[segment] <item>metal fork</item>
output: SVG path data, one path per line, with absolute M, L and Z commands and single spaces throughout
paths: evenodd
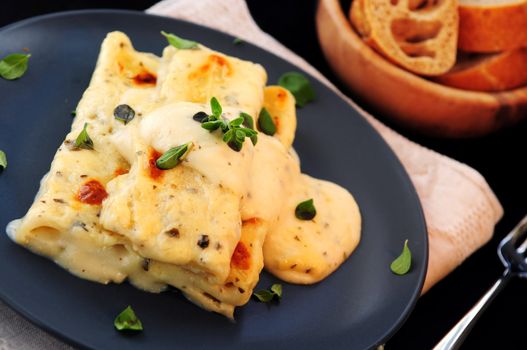
M 481 315 L 490 303 L 507 284 L 511 278 L 517 276 L 523 278 L 527 278 L 527 264 L 526 260 L 527 242 L 527 214 L 520 222 L 500 243 L 498 247 L 498 256 L 506 268 L 503 274 L 477 303 L 442 339 L 434 348 L 434 350 L 450 350 L 459 348 Z

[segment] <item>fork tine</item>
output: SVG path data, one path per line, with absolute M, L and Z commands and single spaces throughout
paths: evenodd
M 526 252 L 527 248 L 527 238 L 517 249 L 518 253 L 523 254 Z
M 527 261 L 523 256 L 527 251 L 527 215 L 523 217 L 523 218 L 509 234 L 502 239 L 498 247 L 498 255 L 503 264 L 508 268 L 512 268 L 523 272 L 523 273 L 527 272 Z

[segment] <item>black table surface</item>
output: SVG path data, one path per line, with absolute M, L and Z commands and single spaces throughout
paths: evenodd
M 460 140 L 437 139 L 421 136 L 383 119 L 382 115 L 375 114 L 374 106 L 362 106 L 402 134 L 423 145 L 472 166 L 486 178 L 504 207 L 505 215 L 497 226 L 493 239 L 469 258 L 449 276 L 435 286 L 419 300 L 414 310 L 406 322 L 387 344 L 387 349 L 430 349 L 475 303 L 503 272 L 503 268 L 496 254 L 496 248 L 499 241 L 527 212 L 527 179 L 524 171 L 527 129 L 527 120 L 513 127 L 483 138 Z M 314 20 L 316 0 L 285 0 L 277 1 L 247 0 L 250 11 L 260 27 L 312 64 L 351 97 L 362 103 L 339 82 L 326 63 L 317 40 Z M 525 336 L 527 328 L 527 320 L 520 316 L 527 310 L 527 283 L 517 279 L 512 281 L 485 312 L 463 345 L 462 349 L 527 348 Z M 33 0 L 3 0 L 0 12 L 0 27 L 22 19 L 51 12 L 89 8 L 117 8 L 143 10 L 154 4 L 156 0 L 55 0 L 51 1 Z

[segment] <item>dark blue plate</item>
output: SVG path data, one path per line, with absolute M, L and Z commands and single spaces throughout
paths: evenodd
M 279 305 L 267 305 L 252 301 L 235 312 L 236 322 L 198 308 L 187 301 L 179 293 L 169 292 L 156 295 L 138 290 L 127 284 L 102 285 L 77 278 L 46 259 L 37 256 L 14 244 L 4 235 L 0 233 L 0 297 L 12 307 L 39 326 L 76 345 L 99 349 L 172 349 L 176 348 L 257 349 L 293 348 L 358 349 L 371 348 L 386 341 L 404 322 L 420 294 L 427 266 L 427 236 L 422 211 L 414 189 L 405 171 L 390 149 L 363 117 L 334 93 L 312 78 L 318 100 L 298 110 L 298 127 L 295 146 L 302 159 L 303 171 L 317 177 L 334 181 L 350 190 L 358 201 L 363 217 L 363 234 L 359 247 L 338 271 L 321 283 L 310 286 L 284 285 L 284 297 Z M 89 83 L 103 38 L 108 31 L 121 30 L 128 34 L 137 49 L 160 54 L 167 41 L 158 33 L 163 30 L 196 40 L 214 49 L 263 64 L 269 75 L 269 83 L 275 83 L 281 74 L 298 68 L 266 51 L 248 44 L 233 45 L 231 36 L 189 23 L 130 11 L 94 11 L 90 10 L 49 15 L 18 22 L 0 30 L 0 56 L 28 48 L 32 55 L 27 73 L 17 81 L 0 80 L 0 148 L 8 154 L 9 167 L 0 174 L 0 232 L 11 219 L 22 217 L 31 204 L 39 186 L 39 180 L 48 170 L 55 151 L 70 128 L 72 111 Z M 132 337 L 114 331 L 113 318 L 128 305 L 132 305 L 143 322 L 145 331 Z M 390 271 L 389 264 L 400 252 L 406 238 L 413 253 L 413 265 L 409 275 L 397 276 Z M 258 288 L 266 288 L 277 279 L 263 272 Z

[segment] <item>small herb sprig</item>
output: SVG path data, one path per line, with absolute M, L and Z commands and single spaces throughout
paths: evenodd
M 16 53 L 7 56 L 0 60 L 0 76 L 7 80 L 12 80 L 20 78 L 27 71 L 28 65 L 28 61 L 31 56 L 30 54 L 20 54 Z
M 176 166 L 186 157 L 193 147 L 193 142 L 189 142 L 173 148 L 172 148 L 166 152 L 156 161 L 156 165 L 159 169 L 166 170 L 174 168 Z
M 222 117 L 222 107 L 218 100 L 214 97 L 212 97 L 210 103 L 212 114 L 207 116 L 205 116 L 204 112 L 199 112 L 192 118 L 201 123 L 201 127 L 211 132 L 220 129 L 223 133 L 223 141 L 233 150 L 237 152 L 241 151 L 246 137 L 250 139 L 253 145 L 256 145 L 258 132 L 251 127 L 243 127 L 242 124 L 249 126 L 253 126 L 254 123 L 252 117 L 246 113 L 241 112 L 239 117 L 230 121 Z
M 411 252 L 408 246 L 408 240 L 406 240 L 403 247 L 402 253 L 391 263 L 390 268 L 392 272 L 398 275 L 403 275 L 409 272 L 411 265 L 412 257 Z
M 273 284 L 270 288 L 269 290 L 261 290 L 253 293 L 253 295 L 258 301 L 266 303 L 271 301 L 276 298 L 277 300 L 281 300 L 282 296 L 282 285 L 280 284 Z
M 87 131 L 88 123 L 85 123 L 83 129 L 79 134 L 75 141 L 74 146 L 77 149 L 84 149 L 93 150 L 94 148 L 94 144 Z
M 135 313 L 131 306 L 129 306 L 121 312 L 114 320 L 114 327 L 119 331 L 142 331 L 143 327 L 141 322 Z
M 194 49 L 198 48 L 198 43 L 194 41 L 190 40 L 187 40 L 177 36 L 171 33 L 167 33 L 163 31 L 161 31 L 161 33 L 167 40 L 169 44 L 178 49 Z
M 312 198 L 299 203 L 295 209 L 295 215 L 298 219 L 303 220 L 312 220 L 316 215 L 316 208 L 315 208 L 313 199 Z
M 4 153 L 1 149 L 0 152 L 0 170 L 7 168 L 7 158 L 5 152 Z
M 283 87 L 289 90 L 294 96 L 298 107 L 302 107 L 308 103 L 314 100 L 316 96 L 315 91 L 313 87 L 307 77 L 302 74 L 298 72 L 289 72 L 282 75 L 279 79 L 278 84 Z

